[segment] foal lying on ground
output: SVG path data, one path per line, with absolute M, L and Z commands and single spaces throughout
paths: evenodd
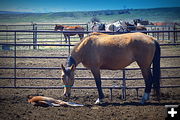
M 56 107 L 63 106 L 83 106 L 83 105 L 70 102 L 67 102 L 60 100 L 55 99 L 50 97 L 38 96 L 28 96 L 28 102 L 32 104 L 37 106 L 41 106 L 45 107 L 52 106 Z

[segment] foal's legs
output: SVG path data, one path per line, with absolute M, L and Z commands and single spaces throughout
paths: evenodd
M 101 82 L 100 69 L 96 68 L 92 68 L 94 69 L 91 69 L 91 71 L 95 79 L 96 84 L 98 91 L 99 97 L 96 101 L 95 104 L 100 104 L 104 101 L 102 101 L 104 97 L 103 90 L 102 92 Z

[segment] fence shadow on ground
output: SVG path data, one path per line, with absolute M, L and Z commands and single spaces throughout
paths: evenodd
M 152 102 L 154 103 L 148 102 L 144 104 L 139 103 L 141 102 L 131 102 L 117 103 L 116 102 L 112 103 L 105 102 L 105 103 L 98 105 L 97 106 L 105 107 L 112 106 L 158 106 L 173 105 L 179 105 L 180 103 L 178 102 L 168 102 L 170 103 L 164 102 L 159 102 L 157 101 L 156 103 Z M 84 105 L 87 107 L 91 107 L 95 105 L 93 105 Z

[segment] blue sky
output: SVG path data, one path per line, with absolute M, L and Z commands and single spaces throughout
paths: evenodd
M 180 7 L 180 0 L 0 0 L 0 11 L 10 11 L 29 12 L 53 12 L 72 11 L 83 11 L 102 10 L 114 10 L 126 8 L 131 8 L 135 9 L 142 8 L 149 8 L 168 7 Z

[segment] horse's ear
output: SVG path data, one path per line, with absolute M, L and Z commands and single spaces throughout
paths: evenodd
M 66 72 L 64 65 L 62 63 L 61 65 L 62 69 L 65 74 L 65 70 Z
M 70 71 L 74 71 L 76 66 L 74 64 L 72 65 L 71 65 L 70 69 L 72 70 Z

